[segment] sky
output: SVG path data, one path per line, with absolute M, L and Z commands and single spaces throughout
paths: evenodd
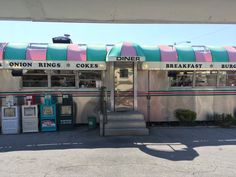
M 48 22 L 14 21 L 0 21 L 0 42 L 32 43 L 52 43 L 52 38 L 58 36 L 62 36 L 65 34 L 70 34 L 73 43 L 88 44 L 113 44 L 125 41 L 133 42 L 142 45 L 159 45 L 164 44 L 171 45 L 175 43 L 185 45 L 233 45 L 236 46 L 236 25 L 214 24 L 114 24 L 92 23 L 64 23 Z M 186 43 L 186 41 L 191 41 L 190 44 Z

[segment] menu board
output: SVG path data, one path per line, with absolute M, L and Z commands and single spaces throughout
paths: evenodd
M 62 105 L 61 108 L 61 115 L 72 115 L 72 107 L 69 105 Z
M 53 115 L 54 114 L 53 111 L 53 107 L 51 106 L 44 106 L 43 109 L 43 115 Z
M 16 108 L 15 107 L 13 108 L 9 107 L 11 108 L 4 108 L 4 112 L 3 110 L 4 114 L 4 117 L 16 117 Z
M 34 117 L 36 116 L 36 107 L 24 107 L 24 111 L 23 109 L 24 113 L 24 116 L 29 117 L 29 116 Z

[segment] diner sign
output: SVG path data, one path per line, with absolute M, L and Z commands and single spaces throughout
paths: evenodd
M 41 70 L 39 69 L 48 70 L 106 70 L 106 63 L 104 62 L 86 62 L 66 61 L 44 61 L 18 60 L 5 60 L 3 61 L 2 62 L 0 68 L 5 69 L 36 69 Z
M 144 62 L 142 65 L 142 69 L 145 70 L 236 70 L 236 63 L 232 62 L 193 62 Z
M 109 56 L 108 59 L 108 61 L 123 62 L 140 62 L 145 61 L 145 57 L 143 56 Z

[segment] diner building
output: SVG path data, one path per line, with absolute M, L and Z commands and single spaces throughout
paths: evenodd
M 88 116 L 98 116 L 100 109 L 101 87 L 106 87 L 107 112 L 121 112 L 136 111 L 143 114 L 146 122 L 166 122 L 177 121 L 174 115 L 175 110 L 179 108 L 194 110 L 197 114 L 197 121 L 204 121 L 208 120 L 208 115 L 215 113 L 227 113 L 234 114 L 236 106 L 236 47 L 232 46 L 201 46 L 179 45 L 154 45 L 152 46 L 140 45 L 130 42 L 123 42 L 112 45 L 59 44 L 29 43 L 31 44 L 13 43 L 0 43 L 0 105 L 4 105 L 6 96 L 12 95 L 18 98 L 18 104 L 21 104 L 24 97 L 28 95 L 37 96 L 39 105 L 40 99 L 46 94 L 50 94 L 60 99 L 61 95 L 66 93 L 72 95 L 73 99 L 76 103 L 76 124 L 81 124 L 88 123 Z

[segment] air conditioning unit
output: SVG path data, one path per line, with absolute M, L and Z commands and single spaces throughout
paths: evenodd
M 64 34 L 64 36 L 60 36 L 52 38 L 53 43 L 59 43 L 68 44 L 72 43 L 72 41 L 69 37 L 71 36 L 67 34 Z

